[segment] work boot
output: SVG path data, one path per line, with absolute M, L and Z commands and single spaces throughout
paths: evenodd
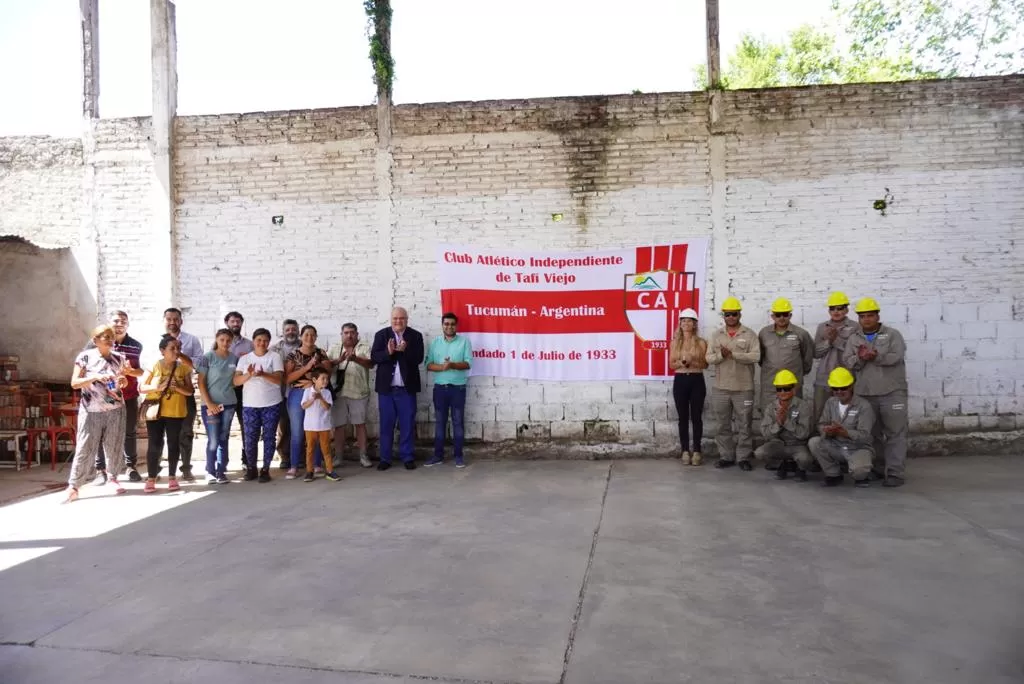
M 688 451 L 683 451 L 681 457 L 682 465 L 691 465 L 692 461 L 692 454 Z
M 780 469 L 782 463 L 774 463 L 770 461 L 766 461 L 764 465 L 764 469 L 770 471 L 776 471 Z
M 900 487 L 904 485 L 904 479 L 898 476 L 888 475 L 883 483 L 883 487 L 892 487 L 890 488 Z
M 869 478 L 866 477 L 861 479 L 856 479 L 854 482 L 854 486 L 858 488 L 868 488 L 871 484 Z
M 843 475 L 839 475 L 835 476 L 825 476 L 822 486 L 827 487 L 835 487 L 840 485 L 843 481 Z
M 785 464 L 780 464 L 776 469 L 775 477 L 779 480 L 787 480 L 789 472 L 787 467 L 785 467 Z
M 748 472 L 752 471 L 753 467 L 749 460 L 743 460 L 738 463 L 739 468 L 741 471 Z
M 716 469 L 724 469 L 729 468 L 735 465 L 735 462 L 719 458 L 715 465 Z
M 795 475 L 795 480 L 802 482 L 807 482 L 808 478 L 807 471 L 797 468 Z

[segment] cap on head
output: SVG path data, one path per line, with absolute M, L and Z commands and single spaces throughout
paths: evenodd
M 783 369 L 776 374 L 773 381 L 773 385 L 780 387 L 790 386 L 798 384 L 798 381 L 794 373 L 786 369 Z
M 793 309 L 789 300 L 781 297 L 772 302 L 771 313 L 792 313 Z
M 880 307 L 877 301 L 871 298 L 866 297 L 859 300 L 856 305 L 855 312 L 858 314 L 873 312 L 880 312 Z
M 847 369 L 840 366 L 832 370 L 828 377 L 828 385 L 832 388 L 844 388 L 852 386 L 855 381 L 853 374 Z
M 686 308 L 680 312 L 679 317 L 681 319 L 691 319 L 697 322 L 698 318 L 697 312 L 691 308 Z
M 742 306 L 739 300 L 735 297 L 729 297 L 725 300 L 724 300 L 721 306 L 721 311 L 742 311 Z
M 849 306 L 849 300 L 846 294 L 839 291 L 837 291 L 830 294 L 827 300 L 827 306 L 831 307 L 836 306 Z

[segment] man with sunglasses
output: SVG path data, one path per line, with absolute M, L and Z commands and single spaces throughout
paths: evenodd
M 708 343 L 706 358 L 708 364 L 716 367 L 715 384 L 711 402 L 717 424 L 715 440 L 720 455 L 715 468 L 729 468 L 738 462 L 741 470 L 752 471 L 751 459 L 753 454 L 752 425 L 754 398 L 754 366 L 760 359 L 760 347 L 755 333 L 748 327 L 741 325 L 741 303 L 736 297 L 729 297 L 723 303 L 721 309 L 725 325 L 713 333 Z
M 773 303 L 771 309 L 773 324 L 763 327 L 758 335 L 761 353 L 761 398 L 759 405 L 762 412 L 768 411 L 775 398 L 773 387 L 773 379 L 779 371 L 788 370 L 797 378 L 796 394 L 800 396 L 803 377 L 811 371 L 813 366 L 814 343 L 809 333 L 804 329 L 791 323 L 793 309 L 791 304 L 786 298 L 778 298 Z M 766 462 L 767 467 L 775 464 Z
M 807 481 L 807 471 L 814 460 L 807 446 L 813 420 L 809 404 L 797 395 L 798 379 L 790 370 L 778 371 L 773 380 L 775 399 L 762 413 L 761 432 L 766 442 L 755 451 L 755 457 L 776 465 L 776 478 L 786 480 L 791 469 L 795 469 L 798 481 Z
M 898 487 L 904 484 L 908 429 L 907 392 L 907 381 L 905 361 L 906 345 L 900 331 L 880 323 L 880 306 L 874 299 L 865 298 L 858 301 L 854 311 L 858 314 L 860 328 L 851 334 L 844 352 L 844 365 L 857 373 L 859 394 L 872 406 L 880 424 L 875 426 L 875 475 L 884 477 L 883 487 Z M 882 467 L 884 453 L 884 472 Z
M 869 487 L 874 452 L 872 446 L 875 415 L 870 403 L 863 398 L 854 394 L 854 377 L 848 369 L 839 366 L 830 373 L 828 381 L 832 396 L 828 400 L 818 421 L 819 436 L 811 437 L 808 447 L 820 465 L 825 475 L 823 486 L 830 487 L 837 486 L 843 482 L 842 465 L 847 465 L 857 487 Z
M 837 291 L 830 294 L 827 300 L 829 319 L 817 326 L 814 341 L 814 357 L 818 362 L 814 383 L 814 406 L 813 411 L 816 423 L 830 394 L 827 382 L 830 372 L 838 367 L 844 367 L 843 354 L 849 337 L 857 328 L 856 324 L 848 318 L 849 298 L 842 292 Z

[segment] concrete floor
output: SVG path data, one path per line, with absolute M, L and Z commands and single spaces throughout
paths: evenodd
M 346 465 L 342 483 L 288 481 L 188 487 L 178 494 L 110 496 L 90 486 L 74 505 L 58 506 L 55 493 L 0 507 L 0 682 L 156 683 L 343 682 L 354 684 L 510 682 L 580 683 L 788 682 L 1009 684 L 1024 679 L 1024 460 L 1005 456 L 912 460 L 908 486 L 900 490 L 823 489 L 816 483 L 776 482 L 768 472 L 685 468 L 673 461 L 478 462 L 463 470 L 444 467 L 380 473 Z

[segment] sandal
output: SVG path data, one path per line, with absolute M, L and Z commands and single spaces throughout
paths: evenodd
M 69 486 L 67 490 L 67 495 L 66 499 L 61 503 L 65 504 L 70 503 L 76 501 L 79 497 L 78 488 L 71 486 Z

